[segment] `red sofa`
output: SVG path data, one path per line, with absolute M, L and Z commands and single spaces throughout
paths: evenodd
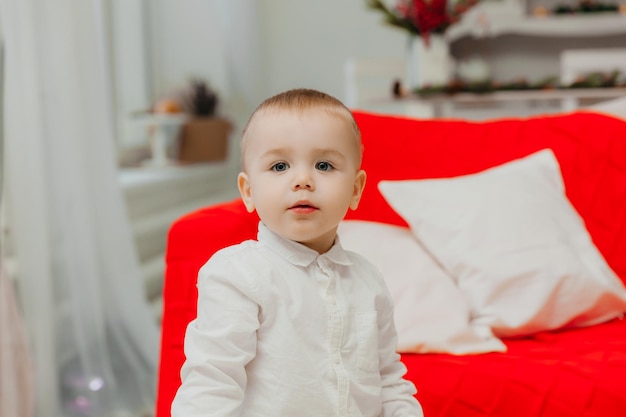
M 606 115 L 584 112 L 540 117 L 473 122 L 449 120 L 417 120 L 357 112 L 355 116 L 363 134 L 364 152 L 363 168 L 368 172 L 368 181 L 359 210 L 349 213 L 349 218 L 408 226 L 385 201 L 375 185 L 381 180 L 450 177 L 477 172 L 547 147 L 553 150 L 560 164 L 568 198 L 583 218 L 594 243 L 622 281 L 626 281 L 626 122 Z M 606 323 L 578 329 L 543 332 L 528 337 L 504 340 L 508 352 L 460 356 L 445 354 L 403 354 L 402 359 L 408 368 L 407 377 L 416 384 L 420 401 L 427 417 L 532 417 L 616 417 L 626 415 L 626 388 L 622 385 L 626 376 L 626 321 L 616 319 Z M 248 214 L 238 200 L 198 210 L 183 217 L 173 224 L 168 237 L 161 352 L 158 387 L 157 417 L 168 417 L 171 402 L 180 383 L 179 370 L 184 360 L 183 342 L 186 325 L 196 314 L 196 274 L 200 266 L 218 249 L 256 236 L 258 217 Z

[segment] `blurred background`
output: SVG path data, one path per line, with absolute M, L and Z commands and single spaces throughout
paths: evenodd
M 307 87 L 329 92 L 353 108 L 418 117 L 448 117 L 483 120 L 501 117 L 523 117 L 566 111 L 623 98 L 626 66 L 626 4 L 621 0 L 588 1 L 523 0 L 433 1 L 446 19 L 419 29 L 410 26 L 412 1 L 328 0 L 55 0 L 0 0 L 1 88 L 1 172 L 0 411 L 0 416 L 150 416 L 153 412 L 167 231 L 175 219 L 196 209 L 237 197 L 235 178 L 239 169 L 238 140 L 248 116 L 264 98 L 290 88 Z

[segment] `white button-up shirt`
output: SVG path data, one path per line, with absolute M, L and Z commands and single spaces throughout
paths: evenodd
M 413 396 L 416 391 L 412 383 L 402 378 L 406 371 L 395 350 L 396 344 L 392 302 L 380 273 L 361 256 L 343 249 L 338 240 L 327 253 L 321 254 L 298 243 L 279 237 L 260 223 L 257 241 L 248 241 L 219 251 L 200 269 L 198 280 L 198 316 L 188 326 L 185 339 L 186 361 L 181 369 L 182 383 L 172 404 L 172 417 L 242 416 L 249 417 L 411 416 L 423 416 L 420 405 Z

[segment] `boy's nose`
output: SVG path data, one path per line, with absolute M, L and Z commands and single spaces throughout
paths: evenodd
M 296 174 L 296 176 L 294 179 L 294 190 L 298 190 L 302 189 L 313 190 L 314 188 L 312 177 L 308 171 L 306 172 L 303 171 Z

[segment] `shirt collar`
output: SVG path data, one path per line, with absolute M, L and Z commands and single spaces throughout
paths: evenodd
M 295 265 L 306 267 L 312 263 L 318 258 L 325 258 L 333 263 L 341 265 L 350 265 L 351 262 L 346 252 L 343 248 L 340 243 L 339 237 L 337 236 L 333 245 L 330 250 L 323 254 L 319 254 L 318 252 L 299 243 L 282 237 L 278 235 L 265 226 L 262 222 L 259 222 L 257 239 L 286 260 Z

